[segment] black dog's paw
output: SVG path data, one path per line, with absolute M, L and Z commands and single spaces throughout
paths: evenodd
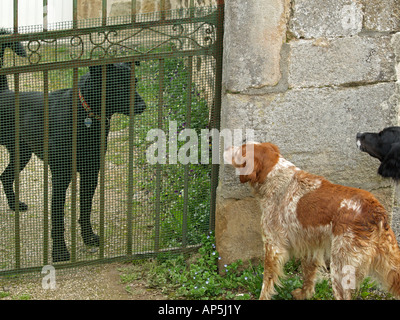
M 19 204 L 19 210 L 20 212 L 24 211 L 27 211 L 28 209 L 28 205 L 23 202 L 20 201 Z M 16 209 L 15 202 L 9 202 L 9 206 L 12 211 L 16 211 Z
M 83 234 L 82 237 L 85 245 L 88 246 L 96 246 L 96 247 L 100 246 L 100 240 L 99 236 L 93 233 L 89 234 Z
M 58 262 L 62 262 L 69 261 L 70 259 L 70 255 L 69 251 L 65 248 L 66 249 L 53 249 L 52 255 L 52 259 L 53 263 Z

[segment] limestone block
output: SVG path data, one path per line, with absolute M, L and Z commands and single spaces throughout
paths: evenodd
M 299 89 L 293 89 L 284 93 L 253 96 L 249 96 L 238 94 L 227 94 L 223 101 L 222 120 L 222 128 L 251 128 L 255 130 L 254 139 L 258 141 L 271 141 L 279 146 L 283 155 L 299 167 L 313 173 L 325 176 L 333 182 L 371 190 L 391 185 L 391 181 L 380 178 L 376 173 L 380 162 L 357 149 L 355 139 L 356 133 L 362 131 L 377 131 L 389 125 L 394 125 L 397 121 L 399 98 L 396 83 L 381 83 L 372 85 L 341 88 L 334 87 Z M 224 196 L 228 197 L 230 193 L 240 196 L 240 188 L 244 188 L 234 176 L 235 172 L 222 165 L 220 173 L 220 180 L 223 185 Z M 241 189 L 243 195 L 248 196 L 245 192 Z
M 261 231 L 261 213 L 258 202 L 253 198 L 249 197 L 241 200 L 227 199 L 221 197 L 217 200 L 216 217 L 216 227 L 215 232 L 217 249 L 221 258 L 218 263 L 220 271 L 224 270 L 224 265 L 234 262 L 240 259 L 244 262 L 251 260 L 254 262 L 263 258 L 263 245 Z
M 396 80 L 395 57 L 392 45 L 391 36 L 372 37 L 360 36 L 331 39 L 305 40 L 293 41 L 289 44 L 291 48 L 289 67 L 289 87 L 306 87 L 315 86 L 338 85 L 357 83 L 361 84 Z
M 364 7 L 364 26 L 363 26 L 366 30 L 379 31 L 387 31 L 391 32 L 396 31 L 400 31 L 400 0 L 361 0 Z
M 287 16 L 289 9 L 287 0 L 271 0 L 267 1 L 251 0 L 248 1 L 236 0 L 234 1 L 225 1 L 225 20 L 224 53 L 223 86 L 229 91 L 241 92 L 249 88 L 259 88 L 265 86 L 273 86 L 277 84 L 281 78 L 280 67 L 280 53 L 282 45 L 286 37 L 286 28 Z
M 394 49 L 394 51 L 396 62 L 396 67 L 397 79 L 399 82 L 400 78 L 400 32 L 395 34 L 394 33 L 392 40 L 392 45 Z
M 314 38 L 325 37 L 348 36 L 356 35 L 361 31 L 363 18 L 362 6 L 359 2 L 352 0 L 315 0 L 311 1 L 307 0 L 296 0 L 292 7 L 292 15 L 289 28 L 292 34 L 298 38 Z

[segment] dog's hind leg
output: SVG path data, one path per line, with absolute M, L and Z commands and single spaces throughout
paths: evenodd
M 85 244 L 89 246 L 100 246 L 99 236 L 94 233 L 92 227 L 90 219 L 91 219 L 92 202 L 95 191 L 97 186 L 98 180 L 98 170 L 93 167 L 80 171 L 80 217 L 79 221 L 81 228 L 81 232 L 82 238 Z
M 14 189 L 13 187 L 15 178 L 15 164 L 16 160 L 15 147 L 13 142 L 5 145 L 9 153 L 9 163 L 6 168 L 1 175 L 0 179 L 3 185 L 4 191 L 6 195 L 8 203 L 10 209 L 14 211 L 16 210 L 16 201 Z M 22 140 L 20 143 L 20 165 L 19 170 L 22 171 L 25 167 L 31 158 L 32 152 L 29 146 Z M 26 211 L 29 207 L 24 203 L 19 200 L 19 211 Z
M 379 237 L 379 241 L 377 253 L 374 258 L 373 262 L 373 266 L 371 274 L 374 278 L 380 282 L 384 288 L 394 295 L 398 300 L 400 297 L 400 250 L 396 240 L 396 237 L 391 228 L 387 230 L 382 230 Z
M 331 250 L 331 260 L 330 267 L 332 287 L 335 299 L 340 300 L 348 300 L 352 299 L 353 294 L 359 287 L 362 281 L 368 274 L 371 266 L 373 255 L 373 248 L 367 244 L 366 246 L 360 247 L 360 243 L 353 239 L 354 237 L 354 232 L 350 230 L 350 231 L 343 234 L 334 236 L 333 238 Z M 354 248 L 361 248 L 355 251 Z

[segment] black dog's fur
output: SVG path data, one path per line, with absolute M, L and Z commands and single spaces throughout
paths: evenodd
M 49 165 L 52 175 L 52 193 L 51 208 L 53 249 L 52 254 L 53 262 L 67 261 L 71 258 L 64 239 L 64 207 L 67 189 L 72 179 L 72 110 L 73 88 L 57 90 L 49 94 Z M 93 196 L 97 186 L 100 161 L 101 121 L 93 117 L 90 127 L 85 126 L 85 121 L 89 116 L 78 98 L 77 131 L 77 170 L 80 174 L 80 218 L 81 234 L 85 245 L 99 246 L 99 237 L 93 232 L 90 220 Z M 44 153 L 43 149 L 44 137 L 44 95 L 40 92 L 20 92 L 19 98 L 20 104 L 20 170 L 23 170 L 34 152 L 43 161 Z M 15 210 L 15 194 L 13 189 L 15 158 L 15 93 L 4 86 L 0 92 L 0 143 L 6 147 L 10 156 L 9 164 L 0 176 L 10 209 Z M 109 132 L 110 126 L 109 120 L 114 113 L 129 115 L 130 105 L 130 93 L 131 65 L 126 63 L 107 65 L 106 79 L 106 138 Z M 78 84 L 79 89 L 84 99 L 94 114 L 101 115 L 102 66 L 89 67 L 89 73 L 81 77 Z M 135 114 L 141 114 L 147 106 L 140 95 L 135 91 Z M 19 206 L 20 211 L 27 210 L 27 205 L 20 201 Z
M 357 145 L 361 151 L 366 152 L 371 156 L 378 159 L 381 163 L 378 169 L 378 174 L 382 176 L 392 178 L 396 181 L 400 181 L 400 127 L 388 127 L 377 133 L 357 133 L 356 137 Z

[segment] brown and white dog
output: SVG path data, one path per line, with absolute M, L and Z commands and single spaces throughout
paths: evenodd
M 371 276 L 380 282 L 386 290 L 400 298 L 400 250 L 393 232 L 388 223 L 385 209 L 371 193 L 359 189 L 333 184 L 322 177 L 302 171 L 293 164 L 282 157 L 277 146 L 270 143 L 252 143 L 237 147 L 231 147 L 224 152 L 224 160 L 239 170 L 241 183 L 249 182 L 259 202 L 262 213 L 261 225 L 265 250 L 264 278 L 260 299 L 270 299 L 274 291 L 274 284 L 279 284 L 279 277 L 283 276 L 283 267 L 290 257 L 300 258 L 304 277 L 303 287 L 293 291 L 292 295 L 297 299 L 306 299 L 313 296 L 317 269 L 330 259 L 330 269 L 333 292 L 336 299 L 351 299 L 353 291 L 366 276 Z

